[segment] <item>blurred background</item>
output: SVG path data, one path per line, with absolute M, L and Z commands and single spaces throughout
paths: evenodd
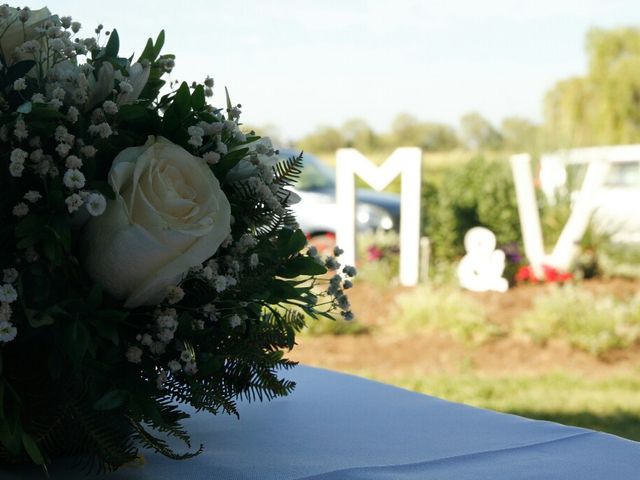
M 178 56 L 172 79 L 191 81 L 210 75 L 216 80 L 214 104 L 224 106 L 224 85 L 229 87 L 232 101 L 242 103 L 245 128 L 271 137 L 285 154 L 306 151 L 309 169 L 300 186 L 318 211 L 332 201 L 334 152 L 340 147 L 355 147 L 379 164 L 398 146 L 418 146 L 423 150 L 422 203 L 422 236 L 429 238 L 428 272 L 419 286 L 410 288 L 398 285 L 397 197 L 398 181 L 384 198 L 363 193 L 359 210 L 358 266 L 360 274 L 350 296 L 357 319 L 351 322 L 312 322 L 290 356 L 305 363 L 361 375 L 414 390 L 483 407 L 598 429 L 640 441 L 640 243 L 640 159 L 613 166 L 598 197 L 609 206 L 609 230 L 591 225 L 580 246 L 581 253 L 566 276 L 557 271 L 537 280 L 527 274 L 509 156 L 519 152 L 531 153 L 535 170 L 541 153 L 576 147 L 640 143 L 640 7 L 636 1 L 422 1 L 208 1 L 187 2 L 111 2 L 103 7 L 68 1 L 55 2 L 56 13 L 74 12 L 86 29 L 118 27 L 123 51 L 141 51 L 148 36 L 166 29 L 165 52 Z M 512 287 L 505 293 L 474 293 L 460 289 L 454 272 L 464 252 L 463 239 L 469 228 L 480 225 L 493 230 L 508 262 L 504 274 Z M 583 171 L 575 167 L 551 197 L 537 191 L 545 243 L 551 250 L 567 220 Z M 332 247 L 331 224 L 306 227 L 320 249 Z M 627 217 L 614 219 L 618 205 Z

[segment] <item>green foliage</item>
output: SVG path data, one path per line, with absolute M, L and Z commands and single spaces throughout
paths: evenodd
M 501 148 L 503 143 L 503 139 L 501 134 L 490 122 L 477 112 L 472 112 L 463 116 L 460 121 L 462 134 L 462 138 L 469 149 L 476 150 L 488 149 L 493 150 Z
M 469 344 L 478 344 L 502 334 L 500 327 L 490 321 L 483 313 L 481 306 L 455 288 L 438 288 L 420 287 L 399 296 L 396 301 L 398 306 L 398 312 L 392 317 L 397 318 L 397 327 L 408 332 L 423 330 L 439 331 L 448 333 L 456 339 Z
M 490 160 L 480 156 L 455 168 L 443 169 L 438 176 L 427 175 L 423 183 L 422 211 L 424 233 L 430 238 L 434 258 L 441 260 L 453 260 L 464 255 L 464 236 L 469 229 L 476 226 L 483 226 L 493 231 L 496 235 L 499 246 L 520 242 L 520 226 L 513 182 L 509 166 L 505 161 Z
M 537 299 L 532 310 L 522 315 L 515 324 L 515 330 L 526 335 L 536 342 L 544 344 L 552 339 L 562 339 L 577 348 L 596 355 L 602 354 L 614 349 L 625 348 L 635 344 L 640 338 L 640 297 L 624 302 L 610 296 L 597 296 L 580 288 L 565 286 L 553 290 L 551 294 Z
M 545 135 L 548 139 L 549 147 L 555 148 L 560 147 L 636 143 L 640 142 L 640 43 L 640 28 L 622 28 L 613 30 L 592 29 L 587 36 L 587 51 L 589 58 L 589 71 L 585 77 L 576 77 L 559 81 L 545 96 Z

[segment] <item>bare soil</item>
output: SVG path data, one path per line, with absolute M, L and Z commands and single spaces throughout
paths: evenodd
M 379 378 L 456 373 L 471 371 L 493 375 L 526 374 L 539 374 L 551 371 L 566 371 L 598 377 L 611 375 L 617 372 L 640 370 L 640 346 L 609 353 L 602 357 L 597 357 L 573 348 L 561 341 L 553 341 L 544 346 L 510 335 L 475 346 L 466 345 L 455 340 L 446 333 L 403 333 L 391 328 L 394 320 L 391 316 L 396 295 L 407 289 L 400 287 L 379 288 L 361 282 L 350 292 L 350 299 L 359 321 L 368 328 L 365 334 L 353 335 L 300 336 L 297 347 L 289 354 L 290 358 L 306 364 L 341 371 L 376 374 Z M 545 285 L 525 285 L 516 287 L 505 293 L 464 293 L 482 304 L 489 319 L 507 327 L 524 311 L 531 308 L 536 297 L 548 293 Z M 612 294 L 623 300 L 640 293 L 640 282 L 621 279 L 600 279 L 581 282 L 581 286 L 596 294 Z

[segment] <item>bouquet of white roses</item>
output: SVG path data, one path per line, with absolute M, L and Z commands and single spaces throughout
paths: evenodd
M 227 95 L 225 109 L 214 108 L 206 100 L 213 95 L 213 80 L 208 78 L 201 84 L 166 85 L 163 76 L 174 68 L 174 56 L 161 54 L 164 32 L 154 41 L 150 39 L 138 59 L 120 57 L 117 31 L 105 32 L 100 25 L 89 39 L 78 36 L 81 26 L 70 17 L 57 17 L 46 10 L 15 9 L 4 5 L 0 12 L 0 463 L 31 462 L 44 466 L 56 455 L 74 455 L 99 468 L 111 470 L 135 458 L 141 445 L 173 458 L 187 458 L 200 450 L 179 455 L 168 448 L 167 435 L 190 441 L 180 422 L 187 417 L 180 405 L 186 404 L 215 413 L 236 413 L 237 398 L 266 399 L 289 393 L 294 385 L 278 376 L 278 370 L 294 365 L 282 353 L 294 346 L 296 332 L 303 328 L 306 316 L 332 318 L 336 311 L 351 319 L 343 275 L 355 275 L 352 267 L 342 269 L 334 257 L 320 258 L 312 247 L 303 252 L 306 241 L 288 207 L 296 198 L 289 188 L 300 173 L 303 156 L 280 160 L 269 141 L 239 129 L 240 105 L 234 106 Z M 323 282 L 328 288 L 320 293 L 315 286 Z

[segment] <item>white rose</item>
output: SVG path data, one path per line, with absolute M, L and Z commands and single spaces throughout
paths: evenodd
M 144 146 L 127 148 L 116 156 L 109 174 L 109 182 L 116 194 L 115 200 L 108 201 L 106 210 L 101 216 L 93 218 L 86 224 L 83 242 L 86 253 L 84 261 L 88 274 L 112 296 L 125 302 L 125 307 L 130 308 L 142 305 L 153 305 L 162 301 L 169 286 L 175 285 L 188 270 L 202 263 L 213 255 L 230 232 L 230 205 L 217 180 L 207 165 L 200 159 L 162 137 L 150 137 Z
M 38 10 L 31 11 L 28 19 L 24 24 L 24 31 L 23 28 L 23 22 L 18 18 L 18 11 L 11 7 L 9 16 L 4 20 L 0 26 L 1 31 L 6 28 L 6 30 L 0 39 L 0 47 L 4 59 L 7 64 L 12 65 L 14 58 L 14 52 L 17 47 L 22 45 L 24 42 L 35 39 L 43 35 L 35 30 L 46 21 L 55 19 L 47 8 L 45 7 Z

